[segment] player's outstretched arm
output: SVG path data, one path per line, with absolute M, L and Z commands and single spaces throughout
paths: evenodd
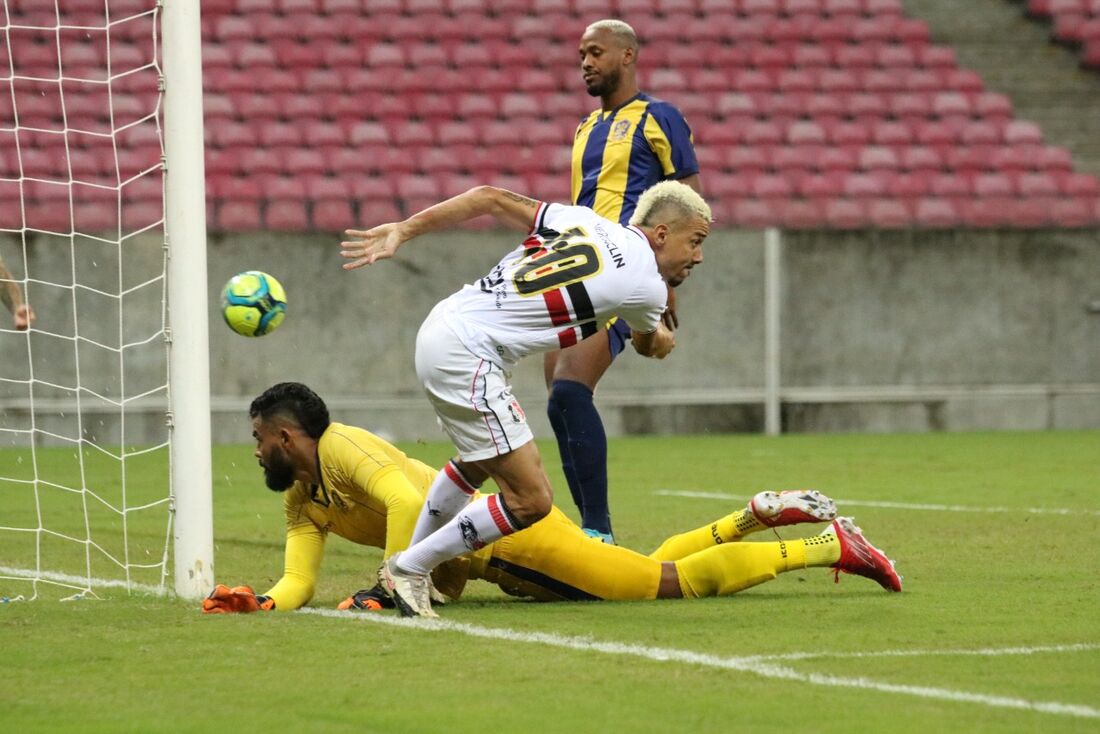
M 269 611 L 275 608 L 275 602 L 268 597 L 256 595 L 251 587 L 243 585 L 230 588 L 222 584 L 218 584 L 208 597 L 202 601 L 202 610 L 204 614 L 237 613 L 247 613 L 259 611 Z
M 490 186 L 480 186 L 421 211 L 401 222 L 383 224 L 368 230 L 346 230 L 347 240 L 341 242 L 341 256 L 350 261 L 343 265 L 344 270 L 353 270 L 393 256 L 403 244 L 426 233 L 443 230 L 485 214 L 491 215 L 502 224 L 525 232 L 530 230 L 541 202 L 506 190 Z

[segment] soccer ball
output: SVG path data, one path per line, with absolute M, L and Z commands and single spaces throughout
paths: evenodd
M 271 275 L 258 271 L 246 271 L 231 278 L 224 288 L 222 296 L 222 311 L 224 319 L 231 329 L 239 334 L 251 337 L 265 335 L 275 330 L 285 318 L 286 308 L 286 296 L 282 285 Z

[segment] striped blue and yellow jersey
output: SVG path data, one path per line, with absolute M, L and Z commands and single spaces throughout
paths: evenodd
M 684 178 L 699 172 L 690 129 L 681 112 L 670 103 L 640 93 L 608 113 L 598 108 L 582 120 L 576 131 L 573 147 L 571 195 L 575 204 L 589 207 L 605 218 L 627 224 L 642 192 L 659 181 Z

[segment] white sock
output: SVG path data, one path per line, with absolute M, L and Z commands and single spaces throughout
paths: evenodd
M 410 543 L 412 545 L 429 536 L 451 519 L 464 507 L 468 504 L 478 487 L 469 482 L 461 473 L 451 460 L 440 470 L 429 489 L 426 500 L 419 515 Z
M 439 564 L 463 554 L 480 548 L 516 531 L 517 526 L 504 506 L 499 494 L 482 497 L 468 504 L 441 528 L 402 552 L 396 561 L 397 568 L 405 573 L 426 574 Z

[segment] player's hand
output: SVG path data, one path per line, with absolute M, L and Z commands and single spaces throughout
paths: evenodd
M 350 270 L 372 264 L 379 260 L 392 258 L 398 249 L 405 241 L 401 232 L 400 223 L 387 223 L 368 230 L 344 230 L 349 239 L 341 242 L 341 256 L 351 261 L 343 265 L 343 269 Z
M 679 324 L 676 309 L 676 299 L 675 290 L 669 285 L 668 293 L 667 307 L 661 318 L 666 327 L 670 330 L 674 330 L 678 328 Z
M 373 588 L 361 590 L 339 603 L 337 608 L 341 610 L 360 610 L 375 611 L 396 608 L 393 600 L 377 583 Z
M 22 304 L 14 310 L 14 328 L 20 331 L 27 330 L 36 318 L 32 307 L 28 304 Z
M 267 596 L 257 596 L 250 586 L 238 586 L 231 588 L 219 583 L 202 604 L 202 610 L 204 614 L 236 613 L 247 613 L 259 611 L 269 611 L 275 609 L 275 602 Z
M 659 322 L 656 330 L 649 333 L 631 332 L 631 342 L 636 352 L 646 357 L 662 359 L 668 356 L 675 346 L 675 333 L 665 326 L 664 322 Z

